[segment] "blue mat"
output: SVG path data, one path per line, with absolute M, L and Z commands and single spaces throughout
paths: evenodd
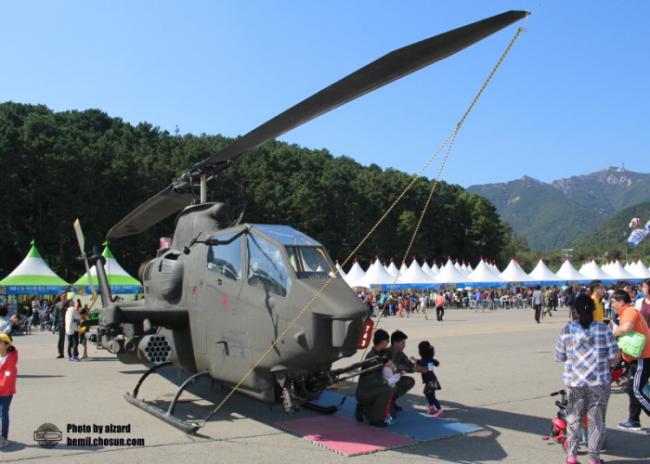
M 426 441 L 454 436 L 482 430 L 479 426 L 455 422 L 450 420 L 433 418 L 425 413 L 405 409 L 400 412 L 396 418 L 396 423 L 390 426 L 387 430 L 394 433 L 406 436 L 418 441 Z M 344 395 L 338 392 L 329 390 L 323 392 L 318 400 L 312 402 L 320 406 L 335 406 L 339 407 L 338 415 L 354 419 L 354 414 L 356 406 L 356 398 L 352 396 Z

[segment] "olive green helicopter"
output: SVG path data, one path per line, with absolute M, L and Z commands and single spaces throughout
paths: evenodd
M 276 116 L 228 145 L 217 153 L 191 167 L 160 192 L 138 207 L 110 229 L 106 239 L 113 240 L 138 234 L 178 211 L 172 242 L 145 265 L 142 274 L 144 299 L 133 302 L 114 302 L 99 253 L 91 257 L 97 269 L 102 307 L 97 329 L 98 343 L 127 364 L 139 363 L 149 366 L 132 392 L 124 395 L 129 402 L 187 433 L 194 433 L 199 426 L 176 418 L 174 411 L 181 393 L 200 376 L 208 376 L 224 386 L 265 402 L 282 402 L 288 412 L 317 399 L 324 389 L 371 366 L 360 362 L 334 371 L 331 364 L 366 347 L 372 335 L 373 325 L 365 306 L 339 275 L 322 243 L 287 225 L 242 224 L 241 217 L 233 221 L 227 203 L 206 203 L 208 183 L 253 148 L 343 104 L 462 50 L 528 15 L 526 11 L 509 11 L 435 36 L 393 51 L 352 73 Z M 142 382 L 159 368 L 174 365 L 192 375 L 179 386 L 170 407 L 165 411 L 136 397 Z M 295 315 L 308 305 L 310 310 L 294 322 Z

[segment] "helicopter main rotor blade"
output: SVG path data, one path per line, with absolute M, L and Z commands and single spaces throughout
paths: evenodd
M 170 185 L 163 190 L 140 205 L 109 230 L 107 234 L 107 240 L 116 239 L 139 234 L 176 212 L 180 210 L 191 203 L 193 196 L 190 192 L 183 191 L 175 192 Z
M 192 188 L 192 179 L 202 175 L 214 176 L 246 152 L 299 126 L 312 119 L 361 96 L 422 68 L 452 55 L 527 16 L 527 11 L 509 11 L 444 33 L 401 48 L 389 53 L 347 76 L 276 116 L 225 147 L 213 156 L 196 164 L 160 193 L 141 205 L 112 228 L 108 234 L 108 239 L 119 238 L 140 233 L 190 203 L 192 197 L 187 190 Z

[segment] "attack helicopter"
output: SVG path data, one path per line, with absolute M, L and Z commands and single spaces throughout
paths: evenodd
M 265 402 L 282 401 L 289 412 L 316 399 L 325 388 L 369 366 L 358 363 L 342 369 L 332 370 L 332 364 L 367 346 L 374 329 L 366 308 L 337 273 L 331 259 L 321 243 L 288 225 L 247 224 L 232 219 L 227 203 L 206 203 L 208 183 L 252 149 L 324 113 L 413 72 L 452 55 L 527 16 L 526 11 L 509 11 L 435 36 L 393 51 L 354 72 L 276 116 L 230 144 L 217 153 L 191 167 L 160 192 L 138 207 L 110 229 L 106 238 L 111 241 L 140 233 L 174 213 L 178 213 L 172 241 L 144 266 L 142 275 L 144 299 L 136 302 L 114 303 L 100 256 L 94 257 L 101 294 L 102 308 L 97 330 L 98 342 L 125 363 L 150 365 L 132 392 L 124 395 L 129 402 L 187 433 L 194 433 L 199 426 L 174 417 L 174 409 L 181 392 L 201 376 L 210 377 L 226 387 L 236 387 L 239 392 Z M 167 412 L 136 397 L 146 377 L 170 364 L 192 374 L 179 388 Z M 292 318 L 312 301 L 309 311 L 291 325 Z M 198 189 L 200 202 L 194 201 Z

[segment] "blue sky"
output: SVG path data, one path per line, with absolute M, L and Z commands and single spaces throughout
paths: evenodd
M 133 123 L 147 121 L 166 130 L 234 136 L 244 133 L 306 97 L 391 50 L 465 24 L 511 9 L 529 9 L 533 15 L 520 24 L 527 28 L 462 130 L 442 178 L 461 185 L 505 181 L 527 175 L 546 181 L 595 171 L 612 164 L 647 173 L 650 130 L 650 36 L 647 32 L 650 1 L 399 1 L 189 1 L 0 1 L 0 43 L 3 65 L 0 74 L 0 101 L 42 103 L 56 110 L 98 108 Z M 365 96 L 282 136 L 281 140 L 313 148 L 327 148 L 335 155 L 347 155 L 361 162 L 415 172 L 450 131 L 515 32 L 515 25 L 452 57 Z M 438 169 L 434 165 L 426 174 L 435 178 Z

